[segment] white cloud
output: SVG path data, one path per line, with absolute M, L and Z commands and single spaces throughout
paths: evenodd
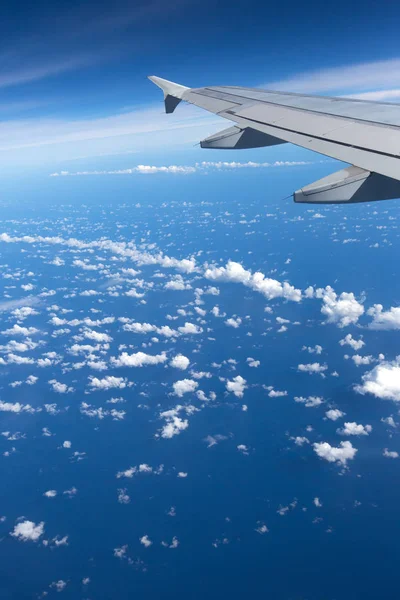
M 126 352 L 123 352 L 118 358 L 112 357 L 111 362 L 114 366 L 119 367 L 140 367 L 152 365 L 162 364 L 167 361 L 167 357 L 165 351 L 157 355 L 150 355 L 142 352 L 138 352 L 130 355 Z
M 140 538 L 140 543 L 146 547 L 146 548 L 150 547 L 153 543 L 148 536 L 149 535 L 145 535 Z
M 360 366 L 369 365 L 374 361 L 373 357 L 370 355 L 366 356 L 362 356 L 357 354 L 351 357 L 356 366 Z
M 256 360 L 251 357 L 248 357 L 246 360 L 247 363 L 249 367 L 256 368 L 258 368 L 260 365 L 261 364 L 259 360 Z
M 226 388 L 228 392 L 232 392 L 236 397 L 241 398 L 244 396 L 244 391 L 246 388 L 246 380 L 242 377 L 239 375 L 235 377 L 234 377 L 232 381 L 227 380 L 226 384 Z
M 235 318 L 228 318 L 225 322 L 226 325 L 235 328 L 239 328 L 240 324 L 242 323 L 242 319 L 239 317 Z
M 351 346 L 353 350 L 357 351 L 361 349 L 365 344 L 365 343 L 362 339 L 358 340 L 354 339 L 351 334 L 347 334 L 344 338 L 339 341 L 339 344 L 342 346 L 347 345 Z
M 185 379 L 175 382 L 173 385 L 174 394 L 179 397 L 182 397 L 184 394 L 189 393 L 193 393 L 197 388 L 199 384 L 195 381 L 190 379 Z
M 188 367 L 190 363 L 189 359 L 185 356 L 181 354 L 177 354 L 170 362 L 170 366 L 181 370 L 186 370 Z
M 376 304 L 367 311 L 368 315 L 373 317 L 373 321 L 369 324 L 369 328 L 377 330 L 395 330 L 400 329 L 400 307 L 391 307 L 388 311 L 384 311 L 382 304 Z
M 57 380 L 53 379 L 48 382 L 52 387 L 53 391 L 60 394 L 69 393 L 74 391 L 72 387 L 68 387 L 66 384 L 58 382 Z
M 229 171 L 240 169 L 256 169 L 301 166 L 309 165 L 315 163 L 308 161 L 276 161 L 271 163 L 267 162 L 260 162 L 248 161 L 244 163 L 232 161 L 231 162 L 223 161 L 203 161 L 195 163 L 195 165 L 163 165 L 159 166 L 151 165 L 139 165 L 128 168 L 109 170 L 76 171 L 72 172 L 64 170 L 62 171 L 51 173 L 49 177 L 69 177 L 117 175 L 124 176 L 138 174 L 181 174 L 185 175 L 200 172 L 205 172 L 210 170 Z M 186 289 L 181 287 L 175 287 L 172 285 L 166 289 Z
M 355 386 L 355 390 L 359 393 L 364 394 L 368 393 L 373 395 L 378 398 L 396 401 L 400 401 L 400 357 L 397 357 L 395 361 L 389 362 L 383 362 L 379 364 L 373 369 L 362 376 L 362 384 Z
M 164 285 L 164 289 L 167 289 L 175 291 L 181 291 L 189 289 L 191 289 L 191 285 L 185 282 L 181 275 L 176 275 L 173 279 L 169 281 Z
M 25 319 L 31 316 L 34 316 L 39 314 L 39 312 L 35 310 L 30 306 L 23 306 L 23 307 L 13 310 L 12 313 L 15 318 L 20 321 Z
M 50 587 L 57 590 L 57 592 L 62 592 L 65 588 L 67 584 L 67 582 L 63 580 L 57 580 L 59 581 L 53 582 L 51 583 L 49 587 Z
M 32 406 L 28 404 L 24 405 L 18 402 L 14 403 L 6 402 L 0 400 L 0 411 L 3 412 L 8 412 L 19 413 L 24 412 L 33 413 L 39 410 L 41 409 L 34 409 Z
M 315 354 L 319 355 L 321 354 L 323 349 L 322 346 L 318 345 L 313 346 L 315 347 L 306 346 L 302 346 L 302 351 L 307 351 L 311 354 L 315 353 Z
M 330 409 L 325 413 L 327 418 L 333 421 L 335 421 L 344 416 L 345 416 L 345 413 L 342 411 L 338 409 Z
M 289 439 L 293 439 L 295 444 L 298 446 L 303 446 L 304 444 L 308 444 L 310 443 L 308 439 L 309 438 L 307 438 L 303 436 L 298 436 Z
M 322 504 L 319 498 L 317 497 L 315 497 L 313 501 L 314 505 L 317 507 L 322 507 Z
M 259 522 L 258 525 L 258 527 L 254 530 L 261 535 L 262 535 L 269 532 L 268 527 L 263 523 Z
M 317 290 L 317 296 L 323 299 L 323 305 L 320 311 L 327 316 L 327 322 L 338 324 L 338 326 L 342 328 L 351 324 L 355 324 L 364 312 L 364 307 L 356 299 L 353 293 L 342 292 L 339 297 L 329 285 L 324 289 Z
M 389 451 L 386 447 L 383 452 L 383 456 L 394 459 L 399 457 L 399 453 L 395 451 Z
M 160 413 L 160 418 L 165 419 L 166 423 L 162 429 L 160 434 L 162 438 L 169 439 L 179 434 L 184 430 L 188 428 L 189 424 L 188 420 L 180 418 L 180 413 L 184 412 L 188 415 L 191 415 L 199 410 L 192 405 L 178 405 L 174 408 Z
M 244 269 L 241 264 L 229 260 L 225 267 L 212 266 L 206 269 L 204 276 L 208 279 L 214 281 L 222 281 L 236 283 L 240 283 L 264 295 L 269 300 L 279 297 L 298 302 L 302 299 L 301 291 L 288 284 L 287 282 L 282 283 L 274 279 L 266 278 L 264 274 L 260 272 L 253 273 L 249 270 Z
M 172 539 L 171 543 L 169 544 L 166 542 L 161 542 L 161 546 L 162 545 L 165 547 L 172 549 L 176 549 L 179 545 L 179 541 L 177 537 L 175 535 Z
M 340 447 L 335 447 L 331 446 L 328 442 L 315 443 L 313 444 L 314 450 L 319 457 L 330 462 L 337 462 L 343 465 L 346 465 L 347 461 L 354 459 L 355 455 L 358 450 L 352 446 L 351 442 L 345 441 L 340 443 Z
M 24 520 L 17 524 L 14 528 L 10 535 L 21 541 L 37 541 L 44 533 L 44 522 L 40 522 L 37 526 L 34 522 L 28 520 Z
M 327 365 L 321 365 L 320 363 L 316 362 L 315 363 L 305 364 L 299 364 L 297 368 L 301 372 L 306 372 L 310 374 L 319 374 L 323 375 L 326 370 L 328 369 Z
M 117 490 L 118 496 L 118 502 L 122 504 L 129 504 L 130 502 L 130 498 L 127 492 L 127 489 L 123 488 L 124 489 L 119 489 Z
M 296 397 L 294 398 L 295 402 L 299 403 L 303 403 L 307 408 L 312 407 L 316 407 L 320 405 L 324 402 L 323 398 L 315 396 L 310 396 L 308 397 Z
M 107 376 L 101 379 L 89 375 L 89 384 L 92 389 L 99 390 L 107 390 L 115 388 L 123 389 L 127 386 L 127 382 L 126 378 L 111 376 Z
M 10 328 L 1 332 L 2 335 L 10 336 L 14 336 L 17 335 L 26 337 L 29 336 L 36 334 L 40 331 L 34 327 L 23 327 L 17 324 L 15 324 Z
M 97 418 L 101 420 L 110 415 L 116 421 L 125 419 L 126 412 L 122 410 L 110 409 L 112 410 L 105 410 L 101 407 L 95 407 L 85 402 L 81 402 L 80 408 L 80 412 L 85 415 L 91 418 Z
M 272 398 L 283 397 L 288 395 L 288 393 L 289 392 L 285 391 L 274 390 L 272 386 L 269 386 L 264 389 L 270 390 L 269 391 L 268 396 Z
M 71 441 L 67 440 L 63 442 L 63 447 L 67 449 L 69 449 L 73 446 L 72 445 Z
M 202 328 L 194 324 L 186 322 L 184 326 L 179 327 L 178 330 L 182 335 L 191 334 L 189 335 L 196 334 L 194 335 L 202 333 Z
M 57 493 L 57 491 L 55 490 L 49 490 L 45 492 L 43 494 L 45 497 L 52 498 L 56 497 Z
M 116 476 L 118 478 L 124 477 L 127 478 L 132 478 L 134 475 L 143 473 L 148 474 L 153 474 L 153 473 L 157 475 L 162 473 L 163 469 L 163 465 L 161 465 L 156 469 L 146 463 L 143 463 L 138 466 L 131 467 L 127 470 L 118 472 Z
M 367 436 L 372 430 L 371 425 L 367 425 L 363 426 L 362 424 L 358 424 L 355 422 L 345 422 L 343 428 L 337 430 L 337 433 L 344 436 L 348 436 L 352 435 L 361 436 L 359 435 Z

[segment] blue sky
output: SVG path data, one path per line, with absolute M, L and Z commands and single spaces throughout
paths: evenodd
M 160 93 L 145 77 L 151 73 L 195 87 L 212 84 L 262 86 L 314 93 L 345 94 L 382 92 L 395 101 L 400 96 L 400 63 L 397 59 L 397 26 L 400 9 L 393 3 L 385 5 L 368 0 L 359 11 L 349 9 L 347 2 L 340 1 L 321 10 L 320 2 L 281 2 L 273 5 L 261 2 L 189 2 L 182 0 L 174 3 L 154 2 L 146 3 L 110 2 L 62 3 L 39 2 L 32 5 L 22 2 L 3 7 L 0 60 L 0 106 L 2 117 L 0 128 L 0 174 L 4 176 L 25 169 L 38 169 L 72 160 L 84 165 L 87 159 L 133 152 L 161 162 L 167 151 L 184 150 L 187 158 L 198 160 L 194 144 L 204 136 L 221 128 L 218 119 L 191 107 L 181 107 L 174 116 L 163 116 Z

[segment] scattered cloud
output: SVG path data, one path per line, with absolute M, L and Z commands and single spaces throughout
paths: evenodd
M 328 442 L 314 443 L 313 445 L 315 453 L 321 458 L 328 461 L 333 463 L 337 462 L 343 465 L 346 465 L 348 460 L 353 460 L 358 450 L 352 446 L 351 442 L 348 441 L 340 442 L 339 447 L 335 447 L 331 446 Z
M 378 398 L 387 400 L 400 401 L 400 357 L 397 357 L 395 361 L 389 362 L 384 361 L 379 364 L 373 369 L 363 375 L 361 384 L 355 386 L 355 390 L 361 394 L 371 394 Z
M 38 541 L 40 537 L 44 534 L 44 521 L 37 524 L 29 520 L 23 520 L 16 525 L 10 535 L 21 541 Z

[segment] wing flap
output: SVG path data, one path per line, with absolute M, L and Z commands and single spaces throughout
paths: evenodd
M 294 201 L 298 203 L 327 204 L 336 203 L 356 203 L 391 199 L 400 197 L 400 181 L 367 171 L 358 167 L 350 166 L 302 188 L 294 193 Z

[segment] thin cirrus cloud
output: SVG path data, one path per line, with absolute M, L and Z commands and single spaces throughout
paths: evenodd
M 92 65 L 97 60 L 95 55 L 87 54 L 63 59 L 45 64 L 39 65 L 34 65 L 20 69 L 11 70 L 11 72 L 0 74 L 0 88 L 4 88 L 29 83 L 74 70 Z
M 353 98 L 360 97 L 367 100 L 380 100 L 393 99 L 400 96 L 400 91 L 393 86 L 400 85 L 400 59 L 395 59 L 371 62 L 311 71 L 298 74 L 292 77 L 271 82 L 260 87 L 272 89 L 302 93 L 321 93 L 333 91 L 344 92 L 348 90 Z

